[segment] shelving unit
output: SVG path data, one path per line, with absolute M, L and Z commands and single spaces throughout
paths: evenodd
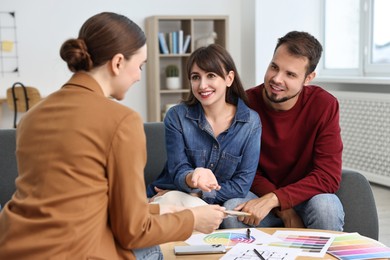
M 165 110 L 167 106 L 180 102 L 190 92 L 190 85 L 186 75 L 186 64 L 191 53 L 198 47 L 197 43 L 199 39 L 209 35 L 214 31 L 217 35 L 215 42 L 227 48 L 228 30 L 228 16 L 154 16 L 146 18 L 146 31 L 148 51 L 147 66 L 147 94 L 148 122 L 157 122 L 162 121 Z M 174 54 L 161 54 L 158 36 L 159 31 L 165 33 L 182 30 L 184 36 L 190 35 L 191 39 L 189 47 L 186 53 Z M 179 75 L 181 84 L 181 88 L 176 90 L 167 89 L 165 81 L 165 68 L 171 64 L 176 64 L 180 70 Z

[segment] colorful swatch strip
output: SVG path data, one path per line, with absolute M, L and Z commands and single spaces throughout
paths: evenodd
M 275 242 L 267 244 L 270 246 L 276 246 L 280 247 L 293 248 L 302 250 L 300 255 L 307 256 L 318 257 L 322 257 L 325 255 L 328 248 L 331 244 L 333 240 L 333 235 L 317 232 L 305 232 L 283 231 L 277 231 L 272 235 L 282 240 L 282 242 Z
M 375 240 L 362 236 L 357 233 L 348 233 L 350 234 L 341 235 L 336 237 L 331 245 L 328 249 L 328 253 L 342 260 L 357 259 L 369 259 L 386 258 L 390 258 L 390 248 Z
M 238 243 L 252 243 L 256 240 L 255 239 L 252 235 L 248 238 L 245 234 L 238 233 L 234 233 L 231 232 L 227 233 L 213 233 L 208 235 L 204 238 L 204 242 L 208 244 L 221 244 L 227 246 L 233 246 L 237 244 Z

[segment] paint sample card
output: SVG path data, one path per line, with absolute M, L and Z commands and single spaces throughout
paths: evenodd
M 338 258 L 343 260 L 352 259 L 365 259 L 390 258 L 390 248 L 377 241 L 361 235 L 357 233 L 348 233 L 350 234 L 345 234 L 335 237 L 335 238 L 331 246 L 329 247 L 328 252 Z
M 280 242 L 273 242 L 268 244 L 269 246 L 273 246 L 289 248 L 301 249 L 303 251 L 299 254 L 302 256 L 317 257 L 322 257 L 326 254 L 327 250 L 334 240 L 335 234 L 320 232 L 293 231 L 292 231 L 277 231 L 272 235 L 282 241 Z
M 225 246 L 229 248 L 234 246 L 239 243 L 250 244 L 263 244 L 272 242 L 276 242 L 280 241 L 280 240 L 270 235 L 255 228 L 250 228 L 250 235 L 247 234 L 247 229 L 243 229 L 225 230 L 217 231 L 210 234 L 193 234 L 188 240 L 184 241 L 190 245 L 205 245 L 220 244 Z

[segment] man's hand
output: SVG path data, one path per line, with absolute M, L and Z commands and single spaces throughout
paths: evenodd
M 275 209 L 274 212 L 279 218 L 281 218 L 286 228 L 305 228 L 305 227 L 301 218 L 296 212 L 293 208 L 291 208 L 286 210 L 280 211 L 282 210 Z
M 262 220 L 266 217 L 273 208 L 281 206 L 277 197 L 274 193 L 269 193 L 259 198 L 251 200 L 236 207 L 234 210 L 241 210 L 245 212 L 251 213 L 251 216 L 243 217 L 238 217 L 238 220 L 243 222 L 245 224 L 253 226 L 258 226 Z
M 194 188 L 198 188 L 202 190 L 202 191 L 209 192 L 212 190 L 219 190 L 222 188 L 221 187 L 218 183 L 215 176 L 211 170 L 206 168 L 199 167 L 194 170 L 194 172 L 190 173 L 186 176 L 186 182 L 189 187 Z

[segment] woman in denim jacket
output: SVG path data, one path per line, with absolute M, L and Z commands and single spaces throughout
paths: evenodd
M 248 108 L 246 95 L 233 60 L 228 52 L 222 47 L 216 44 L 212 44 L 207 47 L 202 47 L 193 52 L 189 59 L 187 66 L 187 73 L 191 86 L 191 90 L 187 99 L 183 102 L 169 109 L 164 120 L 166 136 L 167 162 L 163 171 L 157 179 L 146 189 L 151 202 L 158 203 L 166 203 L 189 207 L 206 204 L 223 204 L 229 199 L 246 197 L 254 178 L 260 153 L 261 123 L 257 113 Z

